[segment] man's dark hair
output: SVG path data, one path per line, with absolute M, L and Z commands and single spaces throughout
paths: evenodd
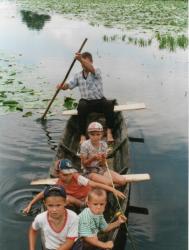
M 87 58 L 92 62 L 93 62 L 92 54 L 88 52 L 83 52 L 81 55 L 84 59 Z

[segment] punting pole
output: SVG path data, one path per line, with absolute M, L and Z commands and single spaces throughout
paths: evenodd
M 61 88 L 57 89 L 51 100 L 46 109 L 42 117 L 41 118 L 43 121 L 47 113 L 53 102 L 60 90 L 60 89 Z M 63 81 L 62 82 L 60 87 L 63 87 L 64 83 L 65 85 L 65 81 L 66 81 L 69 74 L 76 61 L 75 57 L 71 65 L 70 66 L 69 70 L 68 70 L 66 75 Z M 84 46 L 87 41 L 87 39 L 86 37 L 82 44 L 79 50 L 78 49 L 78 53 L 80 53 Z

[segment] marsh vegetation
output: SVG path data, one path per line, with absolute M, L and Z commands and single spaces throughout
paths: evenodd
M 26 24 L 28 29 L 40 32 L 46 23 L 51 21 L 51 17 L 54 13 L 58 13 L 69 19 L 88 21 L 89 24 L 97 29 L 101 26 L 108 27 L 109 32 L 105 34 L 101 33 L 102 41 L 107 43 L 120 42 L 127 44 L 132 44 L 139 47 L 145 47 L 157 44 L 158 49 L 165 49 L 171 52 L 176 52 L 177 49 L 187 49 L 188 45 L 187 28 L 187 1 L 181 0 L 174 1 L 172 0 L 168 1 L 162 0 L 158 1 L 152 0 L 106 0 L 102 1 L 98 0 L 91 1 L 85 0 L 64 0 L 60 1 L 56 0 L 17 0 L 16 4 L 21 16 L 22 22 Z M 0 113 L 4 113 L 12 111 L 21 111 L 25 114 L 32 115 L 32 109 L 44 109 L 51 97 L 52 90 L 48 81 L 44 76 L 38 75 L 36 65 L 25 65 L 21 62 L 22 54 L 13 55 L 9 55 L 0 51 Z M 56 99 L 55 106 L 60 106 L 60 101 Z M 35 79 L 35 86 L 32 81 L 31 76 Z

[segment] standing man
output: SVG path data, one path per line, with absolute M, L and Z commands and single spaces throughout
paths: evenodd
M 112 134 L 113 122 L 114 112 L 113 114 L 114 106 L 113 102 L 106 99 L 103 94 L 103 89 L 102 78 L 100 69 L 93 67 L 93 60 L 92 55 L 88 52 L 81 53 L 83 54 L 77 53 L 75 55 L 75 59 L 79 61 L 82 68 L 82 72 L 76 73 L 74 77 L 69 83 L 65 83 L 62 88 L 64 90 L 68 89 L 72 89 L 78 86 L 80 91 L 81 97 L 79 101 L 78 108 L 77 107 L 79 120 L 80 136 L 80 144 L 86 139 L 85 135 L 86 129 L 86 125 L 87 115 L 92 112 L 103 113 L 106 119 L 107 127 L 107 142 L 113 142 L 114 140 Z M 61 85 L 58 85 L 59 89 Z

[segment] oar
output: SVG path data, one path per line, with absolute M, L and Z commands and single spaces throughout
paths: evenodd
M 141 174 L 131 174 L 121 175 L 125 177 L 127 183 L 133 182 L 137 182 L 146 181 L 151 179 L 150 175 L 148 173 L 145 173 Z
M 41 118 L 43 121 L 47 113 L 53 102 L 60 90 L 63 86 L 65 84 L 65 80 L 66 81 L 69 74 L 76 61 L 75 57 L 71 65 L 70 66 L 69 70 L 68 70 L 66 75 L 65 76 L 65 77 L 60 86 L 61 87 L 57 89 L 54 95 L 48 105 L 42 117 Z M 82 44 L 79 50 L 78 49 L 78 53 L 80 53 L 84 46 L 87 41 L 87 39 L 86 37 Z
M 44 179 L 39 179 L 31 181 L 31 183 L 29 184 L 34 185 L 55 185 L 57 183 L 58 179 L 59 178 L 48 178 Z
M 150 180 L 150 175 L 148 174 L 129 174 L 125 175 L 121 175 L 125 177 L 127 182 L 129 183 L 130 182 L 137 182 Z M 59 178 L 47 178 L 45 179 L 39 179 L 31 181 L 30 185 L 55 185 L 58 179 Z

